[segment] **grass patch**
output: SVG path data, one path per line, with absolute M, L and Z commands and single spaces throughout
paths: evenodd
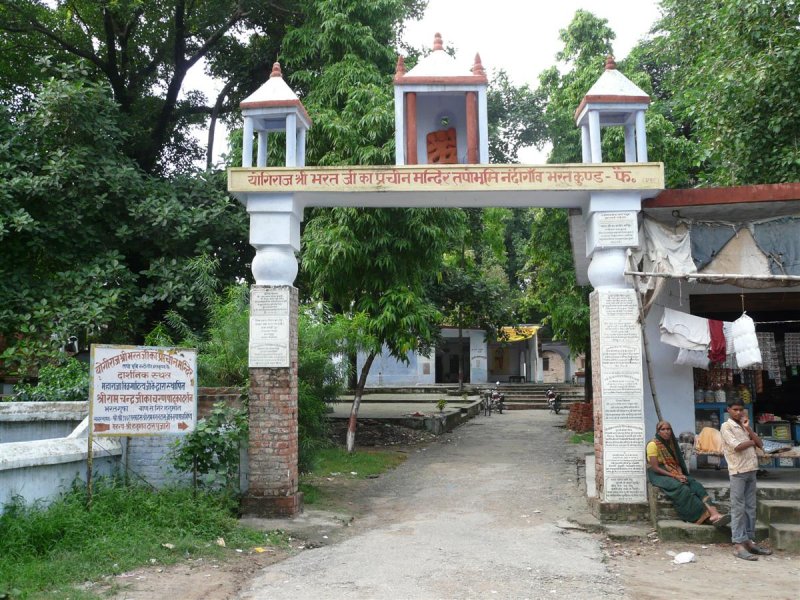
M 156 492 L 144 487 L 127 487 L 114 482 L 98 482 L 95 486 L 91 511 L 87 511 L 85 488 L 75 488 L 47 508 L 25 506 L 20 503 L 9 505 L 0 517 L 0 599 L 52 597 L 97 598 L 92 594 L 76 590 L 74 585 L 127 571 L 146 564 L 171 564 L 190 556 L 222 556 L 226 551 L 214 543 L 217 538 L 223 537 L 228 548 L 245 548 L 270 544 L 281 545 L 280 533 L 267 534 L 240 526 L 233 515 L 237 505 L 235 501 L 220 494 L 199 493 L 195 498 L 189 489 L 171 489 Z M 165 543 L 172 544 L 174 548 L 164 548 Z
M 336 492 L 333 485 L 327 485 L 330 479 L 335 482 L 350 479 L 362 479 L 381 474 L 396 467 L 406 460 L 406 454 L 392 450 L 360 450 L 351 454 L 342 448 L 327 448 L 318 452 L 313 470 L 301 476 L 300 489 L 304 495 L 304 503 L 310 505 L 322 505 L 335 504 Z
M 406 460 L 406 455 L 392 450 L 361 450 L 351 453 L 342 448 L 329 448 L 321 450 L 318 454 L 316 464 L 312 472 L 313 475 L 322 476 L 329 476 L 333 474 L 363 479 L 372 475 L 378 475 L 396 467 Z
M 594 444 L 594 432 L 590 431 L 591 432 L 579 433 L 574 433 L 571 437 L 569 441 L 575 444 L 583 444 L 581 443 Z

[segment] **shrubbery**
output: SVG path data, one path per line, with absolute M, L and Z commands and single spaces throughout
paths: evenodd
M 87 401 L 89 394 L 89 365 L 74 358 L 67 358 L 59 363 L 42 366 L 39 371 L 38 385 L 24 384 L 18 387 L 16 392 L 12 398 L 13 401 L 26 402 L 61 401 Z

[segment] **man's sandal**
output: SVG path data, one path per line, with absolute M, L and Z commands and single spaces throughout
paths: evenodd
M 755 544 L 753 544 L 748 547 L 749 552 L 755 555 L 772 555 L 773 551 L 771 549 Z
M 749 561 L 757 561 L 758 557 L 754 554 L 753 554 L 746 550 L 734 550 L 734 556 L 741 559 Z

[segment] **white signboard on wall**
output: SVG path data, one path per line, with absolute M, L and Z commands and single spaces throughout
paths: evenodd
M 588 222 L 587 235 L 587 248 L 589 252 L 602 248 L 626 248 L 639 246 L 638 221 L 638 213 L 634 211 L 620 211 L 618 212 L 597 212 L 592 214 Z
M 290 366 L 290 294 L 288 286 L 273 287 L 269 286 L 254 286 L 251 290 L 249 340 L 249 367 L 264 368 L 278 368 Z
M 631 503 L 646 502 L 645 439 L 643 400 L 642 342 L 640 326 L 638 322 L 638 305 L 634 290 L 629 289 L 598 290 L 599 307 L 600 353 L 599 357 L 602 391 L 603 429 L 603 459 L 604 477 L 603 502 Z
M 103 345 L 92 345 L 91 352 L 90 430 L 93 436 L 121 436 L 189 433 L 194 430 L 197 419 L 197 383 L 196 350 L 179 348 Z

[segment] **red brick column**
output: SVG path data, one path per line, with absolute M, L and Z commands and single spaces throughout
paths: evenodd
M 592 395 L 591 399 L 594 415 L 595 480 L 598 497 L 602 497 L 604 484 L 603 451 L 602 388 L 602 366 L 599 358 L 601 353 L 599 315 L 599 300 L 598 295 L 596 291 L 590 293 L 590 338 L 592 362 Z
M 302 494 L 298 490 L 298 381 L 297 377 L 298 333 L 297 321 L 298 309 L 298 289 L 290 287 L 290 324 L 289 328 L 290 368 L 250 368 L 249 421 L 249 440 L 248 455 L 249 465 L 248 488 L 242 503 L 244 514 L 272 517 L 292 517 L 302 511 Z
M 410 165 L 414 165 L 418 164 L 418 156 L 417 143 L 418 139 L 417 132 L 417 100 L 415 92 L 409 92 L 405 94 L 407 111 L 405 123 L 406 123 L 406 159 L 405 164 Z
M 466 92 L 466 126 L 467 148 L 467 158 L 466 162 L 469 164 L 476 164 L 479 162 L 478 143 L 478 123 L 479 119 L 478 112 L 478 101 L 476 92 Z

